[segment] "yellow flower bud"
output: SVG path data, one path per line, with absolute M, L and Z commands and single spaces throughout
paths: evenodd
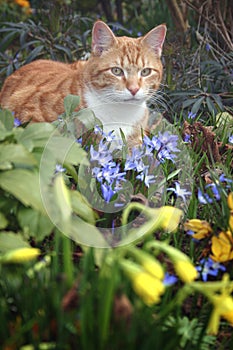
M 134 290 L 148 306 L 150 306 L 156 303 L 160 302 L 160 296 L 164 293 L 165 289 L 164 285 L 163 284 L 159 279 L 155 278 L 148 273 L 146 272 L 141 272 L 134 276 L 134 277 L 132 281 Z
M 1 258 L 1 262 L 4 263 L 22 263 L 27 262 L 33 259 L 34 259 L 40 255 L 40 250 L 36 248 L 24 247 L 25 248 L 21 248 L 15 249 L 7 253 Z
M 158 216 L 160 224 L 160 227 L 164 230 L 170 232 L 172 232 L 176 230 L 182 217 L 183 213 L 181 210 L 171 206 L 164 206 L 158 209 Z
M 178 261 L 174 261 L 174 267 L 176 272 L 179 277 L 183 282 L 188 283 L 192 282 L 193 280 L 197 278 L 198 274 L 197 270 L 195 268 L 189 260 L 176 260 Z
M 160 263 L 154 257 L 144 250 L 133 247 L 128 247 L 127 252 L 134 257 L 134 258 L 147 272 L 161 280 L 163 280 L 164 276 L 164 271 Z

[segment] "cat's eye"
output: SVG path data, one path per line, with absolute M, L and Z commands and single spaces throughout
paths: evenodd
M 141 75 L 142 77 L 146 77 L 150 75 L 152 70 L 150 69 L 152 68 L 144 68 L 143 70 L 142 68 Z
M 117 67 L 113 67 L 112 69 L 111 67 L 111 72 L 116 76 L 123 76 L 124 74 L 123 70 L 121 68 Z

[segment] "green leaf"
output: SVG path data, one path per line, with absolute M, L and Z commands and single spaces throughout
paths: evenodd
M 14 166 L 21 167 L 28 167 L 36 165 L 37 163 L 36 159 L 34 157 L 23 145 L 19 144 L 3 144 L 1 145 L 0 146 L 0 168 L 4 170 L 4 164 L 7 164 L 7 169 L 9 169 L 9 164 L 13 164 Z
M 85 108 L 87 109 L 83 109 L 78 112 L 74 114 L 74 118 L 75 117 L 84 124 L 87 130 L 93 129 L 96 125 L 102 126 L 100 125 L 102 125 L 101 121 L 97 118 L 96 119 L 95 115 L 91 109 Z
M 86 199 L 80 192 L 76 191 L 70 191 L 72 207 L 74 212 L 86 221 L 94 225 L 95 223 L 95 215 L 90 205 Z
M 78 96 L 69 94 L 69 95 L 66 96 L 64 100 L 64 105 L 66 117 L 72 116 L 71 115 L 79 104 L 80 102 L 80 97 Z
M 54 48 L 55 48 L 59 50 L 64 52 L 66 54 L 70 61 L 72 60 L 72 54 L 69 48 L 56 44 L 55 43 Z
M 60 174 L 56 176 L 54 183 L 54 199 L 58 208 L 59 208 L 61 216 L 62 221 L 64 224 L 68 223 L 71 217 L 72 211 L 72 207 L 71 202 L 70 193 L 68 189 L 65 184 L 62 174 Z
M 25 64 L 27 64 L 34 60 L 36 58 L 38 58 L 39 54 L 40 54 L 44 47 L 44 45 L 41 45 L 37 47 L 28 55 L 26 61 L 25 59 Z
M 1 253 L 5 253 L 14 249 L 22 248 L 26 247 L 30 247 L 30 245 L 25 241 L 24 241 L 20 235 L 21 234 L 16 234 L 12 232 L 1 232 L 0 235 L 0 251 Z
M 30 206 L 41 212 L 45 214 L 46 212 L 42 202 L 41 197 L 39 183 L 39 178 L 38 174 L 24 169 L 15 169 L 6 171 L 0 173 L 0 187 L 4 190 L 10 193 L 14 196 L 26 206 Z
M 191 110 L 192 115 L 193 114 L 197 114 L 199 110 L 201 105 L 203 102 L 205 98 L 206 97 L 200 97 L 194 104 Z
M 70 163 L 74 165 L 77 165 L 81 163 L 87 165 L 89 164 L 86 153 L 81 147 L 74 139 L 69 138 L 55 135 L 49 141 L 44 152 L 44 156 L 46 156 L 46 152 L 48 151 L 52 153 L 55 159 L 61 164 L 66 163 Z
M 191 105 L 193 105 L 195 103 L 196 99 L 186 99 L 188 100 L 184 101 L 182 106 L 184 109 L 190 106 Z
M 17 142 L 21 143 L 31 151 L 33 148 L 38 147 L 44 147 L 52 133 L 55 131 L 55 126 L 50 123 L 36 123 L 32 124 L 29 124 L 17 138 L 16 136 Z
M 5 229 L 7 227 L 8 223 L 8 222 L 4 214 L 0 212 L 0 229 Z
M 50 220 L 47 215 L 44 215 L 39 212 L 34 210 L 35 209 L 27 208 L 21 208 L 18 213 L 18 219 L 20 226 L 25 233 L 36 238 L 36 241 L 40 241 L 44 239 L 45 237 L 51 233 L 54 226 L 54 225 Z
M 5 130 L 11 131 L 13 129 L 14 125 L 14 117 L 10 111 L 5 109 L 0 111 L 0 120 L 3 125 L 1 126 L 3 126 Z

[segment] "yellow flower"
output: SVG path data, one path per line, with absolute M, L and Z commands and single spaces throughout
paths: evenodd
M 229 230 L 225 232 L 221 232 L 218 236 L 213 236 L 212 239 L 212 247 L 211 245 L 212 254 L 211 258 L 216 261 L 221 262 L 225 262 L 233 259 L 233 239 L 232 234 Z
M 209 236 L 212 232 L 212 228 L 211 228 L 209 223 L 206 221 L 201 220 L 197 219 L 190 219 L 192 220 L 188 220 L 184 225 L 185 230 L 190 230 L 194 232 L 193 236 L 192 237 L 196 239 L 200 240 L 204 238 Z
M 228 199 L 227 200 L 229 209 L 233 211 L 233 192 L 232 192 L 228 195 Z
M 23 248 L 15 249 L 7 253 L 2 257 L 0 261 L 3 263 L 22 263 L 27 262 L 33 259 L 34 259 L 40 255 L 40 250 L 36 248 L 31 248 L 25 247 Z
M 181 210 L 171 206 L 164 206 L 158 209 L 154 209 L 154 210 L 158 210 L 158 218 L 160 223 L 160 227 L 164 230 L 168 232 L 172 232 L 176 230 L 182 217 L 183 213 Z
M 156 303 L 160 302 L 160 296 L 164 293 L 165 289 L 165 288 L 162 282 L 158 279 L 152 276 L 148 273 L 142 271 L 135 275 L 133 280 L 132 283 L 134 289 L 137 294 L 139 295 L 146 305 L 150 306 Z
M 227 203 L 228 201 L 228 206 L 230 211 L 229 222 L 229 227 L 233 234 L 233 192 L 231 192 L 228 196 Z
M 164 276 L 164 271 L 160 263 L 152 256 L 148 253 L 141 249 L 140 249 L 133 247 L 128 247 L 127 252 L 134 257 L 134 258 L 144 269 L 146 271 L 152 275 L 153 276 L 161 280 L 163 280 Z
M 218 334 L 219 324 L 221 317 L 226 319 L 230 324 L 232 327 L 233 325 L 233 299 L 230 294 L 232 291 L 232 287 L 229 287 L 229 289 L 226 285 L 225 287 L 223 287 L 220 294 L 215 293 L 214 295 L 209 295 L 209 299 L 212 303 L 214 308 L 213 309 L 208 325 L 207 329 L 207 333 L 212 334 Z M 224 274 L 223 279 L 224 283 L 229 281 L 229 276 Z
M 197 278 L 198 274 L 197 270 L 195 268 L 189 260 L 176 260 L 178 261 L 174 261 L 174 267 L 177 274 L 183 282 L 188 283 L 192 282 L 193 280 Z
M 129 260 L 124 259 L 120 263 L 123 270 L 130 279 L 132 283 L 132 286 L 137 295 L 143 300 L 146 305 L 150 306 L 156 303 L 160 302 L 160 296 L 165 292 L 165 287 L 160 279 L 152 275 L 133 262 Z
M 14 0 L 16 4 L 17 4 L 22 7 L 29 8 L 30 6 L 30 2 L 26 0 Z

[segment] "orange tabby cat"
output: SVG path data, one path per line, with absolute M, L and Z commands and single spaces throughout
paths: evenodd
M 105 132 L 115 129 L 119 133 L 120 127 L 127 138 L 133 135 L 133 128 L 146 127 L 148 116 L 148 110 L 146 106 L 146 101 L 158 88 L 162 78 L 162 66 L 160 58 L 163 44 L 166 33 L 166 26 L 162 25 L 155 27 L 142 38 L 116 37 L 108 26 L 103 21 L 97 21 L 94 25 L 92 33 L 92 53 L 88 61 L 78 61 L 72 64 L 68 64 L 47 60 L 37 60 L 19 69 L 6 79 L 0 95 L 0 106 L 13 111 L 15 116 L 23 122 L 27 121 L 40 122 L 46 121 L 51 122 L 57 119 L 58 115 L 64 113 L 64 97 L 70 94 L 79 95 L 81 99 L 80 108 L 90 108 L 101 121 Z

